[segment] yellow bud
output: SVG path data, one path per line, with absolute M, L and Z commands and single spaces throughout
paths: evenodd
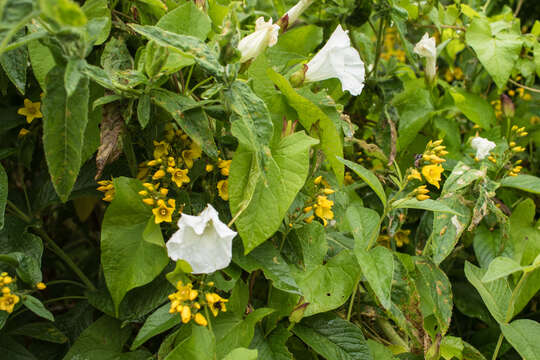
M 310 212 L 313 208 L 312 206 L 308 206 L 304 208 L 303 211 L 305 213 L 306 213 Z
M 12 283 L 13 280 L 12 277 L 8 276 L 5 276 L 3 280 L 3 283 L 6 285 Z
M 327 188 L 325 188 L 324 190 L 323 188 L 323 193 L 327 195 L 329 195 L 335 193 L 335 190 Z
M 197 313 L 195 316 L 194 321 L 199 325 L 203 326 L 207 326 L 208 324 L 207 320 L 206 319 L 201 313 Z
M 36 284 L 37 289 L 42 290 L 44 290 L 46 288 L 46 284 L 42 283 L 44 282 L 40 282 Z
M 522 160 L 520 159 L 516 161 L 515 164 L 516 165 L 518 165 L 522 163 Z
M 319 185 L 320 184 L 322 180 L 322 176 L 318 176 L 318 177 L 314 179 L 314 183 L 315 185 Z
M 148 196 L 148 192 L 145 190 L 141 190 L 143 191 L 139 191 L 138 194 L 142 196 Z
M 157 171 L 156 171 L 152 177 L 153 180 L 158 180 L 164 177 L 165 176 L 165 172 L 161 169 Z
M 191 319 L 191 310 L 189 306 L 184 306 L 181 311 L 181 318 L 183 323 L 188 323 Z
M 444 139 L 440 139 L 435 141 L 431 144 L 433 147 L 437 147 L 442 144 L 443 140 Z
M 511 147 L 515 147 L 516 145 L 516 143 L 512 141 L 512 142 L 509 143 L 510 148 Z
M 517 125 L 513 125 L 511 129 L 513 131 L 514 131 L 518 130 L 518 126 Z
M 154 203 L 154 199 L 150 198 L 146 198 L 142 200 L 143 202 L 144 203 L 148 205 L 154 205 L 155 201 Z
M 165 188 L 161 188 L 159 191 L 160 194 L 164 196 L 166 196 L 168 194 L 169 190 Z
M 528 135 L 528 132 L 522 131 L 524 132 L 519 133 L 520 138 L 521 137 L 524 137 Z
M 417 195 L 416 198 L 417 200 L 421 201 L 429 199 L 430 197 L 427 195 L 419 194 L 421 195 Z
M 143 186 L 150 191 L 155 191 L 155 189 L 153 185 L 154 184 L 148 183 L 143 183 Z
M 517 147 L 513 147 L 511 150 L 515 152 L 522 152 L 526 149 L 525 148 L 520 146 L 515 146 Z
M 150 166 L 155 166 L 160 164 L 161 162 L 161 160 L 150 160 L 152 161 L 148 161 L 147 165 Z
M 210 172 L 213 171 L 214 167 L 212 164 L 207 164 L 205 168 L 206 172 Z
M 212 287 L 216 284 L 212 281 L 211 281 L 206 284 L 211 287 Z
M 11 292 L 11 289 L 8 287 L 4 287 L 3 286 L 2 291 L 3 294 L 7 294 Z
M 314 220 L 315 216 L 313 215 L 311 215 L 311 216 L 303 220 L 305 221 L 305 222 L 309 224 L 310 223 Z

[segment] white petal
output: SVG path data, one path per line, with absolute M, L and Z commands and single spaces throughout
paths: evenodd
M 416 44 L 414 48 L 414 52 L 423 57 L 435 59 L 436 57 L 436 43 L 435 38 L 432 37 L 430 38 L 428 33 L 425 33 L 421 40 Z
M 278 38 L 280 26 L 272 23 L 272 18 L 267 22 L 265 22 L 263 17 L 259 17 L 256 21 L 256 26 L 254 32 L 246 36 L 239 42 L 238 49 L 242 54 L 240 62 L 245 62 L 256 57 L 266 49 L 266 47 L 270 47 L 276 44 Z
M 481 137 L 476 137 L 472 139 L 471 143 L 471 147 L 476 150 L 476 157 L 480 160 L 484 159 L 490 152 L 492 150 L 496 147 L 496 144 L 493 142 Z
M 166 244 L 169 257 L 175 261 L 184 260 L 190 264 L 194 274 L 210 273 L 228 266 L 232 257 L 232 240 L 237 234 L 220 221 L 217 211 L 209 204 L 207 206 L 199 216 L 192 216 L 183 214 L 178 223 L 179 229 L 173 235 Z
M 312 4 L 314 0 L 299 0 L 297 4 L 292 7 L 285 15 L 288 15 L 288 23 L 289 25 L 294 23 L 308 7 Z

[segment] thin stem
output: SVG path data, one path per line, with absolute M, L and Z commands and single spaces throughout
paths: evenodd
M 48 287 L 60 284 L 67 284 L 74 285 L 79 287 L 86 288 L 86 286 L 85 285 L 75 281 L 69 280 L 55 280 L 53 281 L 47 282 L 46 285 Z
M 382 41 L 384 29 L 385 20 L 386 19 L 382 18 L 380 19 L 379 30 L 377 35 L 376 52 L 376 57 L 375 61 L 374 66 L 370 74 L 373 73 L 376 79 L 377 75 L 377 69 L 380 58 L 381 53 Z
M 193 88 L 188 91 L 187 96 L 190 96 L 196 89 L 209 81 L 213 79 L 213 77 L 211 76 L 206 79 L 196 84 Z
M 8 199 L 7 202 L 8 207 L 9 205 L 10 210 L 14 212 L 14 214 L 27 223 L 31 223 L 32 221 L 30 217 L 22 211 L 12 202 Z
M 45 240 L 50 247 L 51 251 L 53 252 L 64 261 L 86 286 L 88 288 L 92 291 L 96 291 L 97 289 L 88 278 L 69 256 L 63 251 L 45 231 L 40 227 L 34 226 L 33 229 L 41 238 Z
M 391 325 L 387 320 L 381 318 L 377 318 L 376 322 L 379 327 L 380 327 L 391 342 L 395 345 L 400 346 L 409 351 L 409 347 L 407 343 L 399 336 Z
M 502 344 L 503 338 L 504 338 L 502 333 L 501 333 L 498 338 L 498 339 L 495 350 L 492 356 L 492 360 L 496 360 L 500 349 Z
M 519 0 L 519 1 L 517 5 L 516 9 L 514 13 L 514 17 L 518 17 L 517 16 L 519 13 L 521 9 L 521 7 L 524 1 L 523 0 Z
M 355 298 L 358 288 L 359 283 L 360 281 L 360 277 L 358 277 L 353 289 L 353 292 L 351 296 L 347 314 L 347 321 L 351 321 L 350 320 L 352 314 L 352 310 L 354 303 Z
M 526 86 L 519 83 L 511 79 L 508 80 L 508 81 L 513 84 L 524 89 L 531 91 L 531 92 L 540 93 L 540 89 L 538 89 Z
M 184 91 L 189 88 L 189 84 L 191 79 L 194 67 L 194 65 L 193 64 L 190 68 L 185 84 Z
M 88 298 L 85 296 L 62 296 L 64 297 L 60 297 L 47 300 L 43 301 L 43 304 L 46 304 L 59 301 L 68 300 L 85 300 Z
M 208 306 L 205 306 L 204 309 L 205 309 L 205 313 L 208 324 L 208 327 L 211 332 L 213 331 L 212 328 L 211 319 L 209 315 L 208 308 Z

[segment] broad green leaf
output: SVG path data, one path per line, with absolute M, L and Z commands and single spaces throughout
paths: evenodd
M 383 187 L 379 180 L 375 175 L 375 174 L 361 165 L 342 158 L 338 158 L 338 160 L 354 171 L 377 195 L 381 201 L 384 207 L 386 206 L 387 198 Z
M 540 290 L 540 268 L 535 269 L 521 276 L 526 276 L 520 288 L 517 292 L 515 301 L 514 306 L 514 316 L 518 314 L 526 307 L 529 302 Z
M 505 85 L 519 56 L 522 45 L 522 41 L 518 31 L 497 29 L 496 23 L 489 23 L 487 19 L 479 17 L 473 19 L 466 32 L 465 38 L 468 45 L 473 48 L 480 61 L 486 70 L 491 76 L 498 87 L 502 89 Z
M 156 26 L 164 30 L 177 34 L 193 36 L 204 41 L 211 29 L 211 23 L 209 17 L 195 5 L 195 3 L 190 1 L 179 6 L 166 14 L 157 22 Z
M 354 251 L 363 274 L 382 306 L 386 309 L 390 309 L 392 303 L 391 296 L 392 282 L 395 264 L 392 251 L 382 246 L 377 246 L 368 251 L 363 248 L 355 248 Z
M 0 55 L 0 63 L 7 76 L 20 93 L 24 95 L 26 87 L 28 59 L 28 50 L 24 45 L 6 52 Z M 14 38 L 17 39 L 18 35 Z
M 393 356 L 392 350 L 388 347 L 378 342 L 368 338 L 367 343 L 372 354 L 373 354 L 373 358 L 379 360 L 393 360 L 397 359 Z
M 71 97 L 75 92 L 79 86 L 79 83 L 85 75 L 81 72 L 85 68 L 86 62 L 85 60 L 77 58 L 73 58 L 68 60 L 65 70 L 64 75 L 64 80 L 67 97 Z
M 27 350 L 27 347 L 22 345 L 15 341 L 9 336 L 3 335 L 0 339 L 0 352 L 2 353 L 2 357 L 12 360 L 38 360 L 31 352 Z
M 519 271 L 521 271 L 524 269 L 516 261 L 510 258 L 501 256 L 493 259 L 489 265 L 488 269 L 484 275 L 481 280 L 485 283 L 493 281 L 502 278 Z
M 305 308 L 304 316 L 308 316 L 332 310 L 337 308 L 345 303 L 351 294 L 359 276 L 358 265 L 353 255 L 347 250 L 343 250 L 326 262 L 316 267 L 312 270 L 305 273 L 298 272 L 294 274 L 305 300 L 309 305 Z
M 233 350 L 224 357 L 223 360 L 255 360 L 259 359 L 257 350 L 252 350 L 245 348 L 238 348 Z
M 124 40 L 118 38 L 112 37 L 106 44 L 102 54 L 100 60 L 101 65 L 104 71 L 111 76 L 118 71 L 133 69 L 134 67 L 134 61 Z
M 269 144 L 273 134 L 273 124 L 266 104 L 255 94 L 247 84 L 236 80 L 225 93 L 225 97 L 232 112 L 231 119 L 231 133 L 238 139 L 239 143 L 246 147 L 253 152 L 264 152 Z
M 527 199 L 519 203 L 514 210 L 510 218 L 510 229 L 509 233 L 510 237 L 510 241 L 514 250 L 514 259 L 520 264 L 525 266 L 531 264 L 540 253 L 540 220 L 535 221 L 536 207 L 534 201 L 531 199 Z
M 160 0 L 134 0 L 134 2 L 137 7 L 140 18 L 142 24 L 146 25 L 150 24 L 152 25 L 156 23 L 158 19 L 164 16 L 167 11 L 167 7 L 164 1 Z
M 450 194 L 470 185 L 473 182 L 478 179 L 486 176 L 485 172 L 479 170 L 473 169 L 461 162 L 457 163 L 451 173 L 445 181 L 443 187 L 442 191 L 442 195 Z
M 364 337 L 361 329 L 355 325 L 330 312 L 303 319 L 301 323 L 296 324 L 292 330 L 294 334 L 319 354 L 327 359 L 354 360 L 370 360 L 374 359 Z
M 450 208 L 455 209 L 464 215 L 456 215 L 440 212 L 435 212 L 433 220 L 433 229 L 431 234 L 432 242 L 431 248 L 433 261 L 438 265 L 450 254 L 458 242 L 461 236 L 470 222 L 471 214 L 470 208 L 463 203 L 466 201 L 457 194 L 452 194 L 437 201 L 446 205 Z
M 479 126 L 484 129 L 489 129 L 494 124 L 496 119 L 494 110 L 487 100 L 475 94 L 467 92 L 461 89 L 450 87 L 450 93 L 456 106 L 468 119 Z
M 68 339 L 65 334 L 60 331 L 59 329 L 49 322 L 37 322 L 35 323 L 29 323 L 19 326 L 15 329 L 10 331 L 8 334 L 25 336 L 48 342 L 61 344 L 66 343 Z
M 158 28 L 154 26 L 143 26 L 135 24 L 129 24 L 130 27 L 138 33 L 150 40 L 154 40 L 157 43 L 162 46 L 168 47 L 189 55 L 193 57 L 196 62 L 204 69 L 218 77 L 222 77 L 224 73 L 224 70 L 218 59 L 218 55 L 199 39 L 195 37 L 186 35 L 181 35 Z
M 292 275 L 288 265 L 281 255 L 278 249 L 273 246 L 270 242 L 266 242 L 257 247 L 246 256 L 239 242 L 235 240 L 233 247 L 233 261 L 246 271 L 251 272 L 261 269 L 267 279 L 271 280 L 274 287 L 288 293 L 297 294 L 301 294 L 299 287 Z
M 44 16 L 52 20 L 61 26 L 67 26 L 80 27 L 86 25 L 87 21 L 87 18 L 81 8 L 75 1 L 69 0 L 39 0 L 40 7 Z
M 88 120 L 87 126 L 85 130 L 82 153 L 82 162 L 83 164 L 92 157 L 98 148 L 101 142 L 100 129 L 100 125 L 103 118 L 103 108 L 95 108 L 89 109 Z M 90 93 L 89 104 L 95 102 L 95 100 L 103 96 L 105 90 L 95 82 L 90 82 L 89 87 Z M 75 186 L 75 192 L 77 187 Z
M 52 313 L 47 309 L 45 307 L 40 300 L 30 295 L 24 295 L 22 298 L 22 303 L 31 311 L 35 314 L 41 317 L 51 321 L 54 321 L 54 317 Z
M 479 294 L 471 284 L 467 282 L 453 282 L 452 287 L 454 299 L 454 303 L 456 307 L 460 312 L 469 317 L 478 319 L 487 324 L 496 324 L 492 318 L 488 310 Z
M 354 248 L 366 249 L 375 242 L 379 232 L 380 224 L 379 226 L 380 216 L 376 211 L 371 209 L 353 204 L 347 208 L 345 215 L 351 232 L 355 240 Z
M 132 289 L 149 283 L 161 272 L 168 262 L 167 252 L 164 244 L 159 225 L 155 224 L 151 209 L 142 202 L 138 192 L 143 189 L 139 180 L 121 177 L 114 179 L 115 197 L 107 209 L 103 220 L 101 234 L 101 260 L 105 279 L 113 300 L 116 314 L 118 314 L 119 305 L 127 292 Z
M 179 344 L 166 356 L 164 360 L 206 360 L 215 359 L 216 347 L 216 340 L 213 333 L 205 327 L 196 325 L 191 325 L 191 335 Z
M 328 243 L 325 235 L 326 235 L 323 225 L 317 222 L 311 222 L 313 223 L 307 224 L 300 228 L 295 230 L 295 233 L 298 239 L 302 252 L 303 267 L 308 271 L 310 271 L 323 263 L 328 251 Z
M 217 158 L 217 148 L 215 144 L 213 134 L 210 128 L 210 121 L 205 113 L 201 108 L 197 108 L 197 103 L 191 98 L 163 89 L 153 89 L 150 94 L 152 102 L 159 106 L 169 113 L 186 134 L 192 139 L 199 144 L 205 153 L 212 158 Z
M 130 336 L 130 327 L 121 327 L 121 322 L 110 317 L 106 316 L 102 316 L 82 332 L 63 359 L 64 360 L 76 360 L 80 359 L 91 360 L 114 360 L 121 352 L 123 346 Z
M 94 45 L 100 45 L 104 43 L 107 39 L 109 35 L 111 28 L 111 12 L 108 6 L 108 0 L 86 0 L 84 4 L 81 9 L 89 20 L 98 19 L 105 19 L 105 26 L 101 30 L 98 36 Z
M 536 360 L 540 359 L 540 342 L 537 340 L 540 339 L 540 323 L 527 319 L 514 320 L 509 324 L 501 324 L 501 329 L 503 334 L 508 341 L 521 356 L 525 360 Z
M 417 258 L 415 262 L 419 275 L 416 280 L 416 283 L 420 293 L 420 301 L 429 307 L 436 319 L 439 326 L 437 332 L 445 336 L 451 321 L 453 304 L 451 284 L 448 278 L 444 272 L 434 264 L 425 259 Z M 427 313 L 423 315 L 427 318 Z
M 286 344 L 292 334 L 283 324 L 279 324 L 272 332 L 265 337 L 260 329 L 256 329 L 255 336 L 251 345 L 251 347 L 256 348 L 258 352 L 258 360 L 293 360 L 292 355 L 289 351 Z
M 0 163 L 0 230 L 2 230 L 4 226 L 4 221 L 5 209 L 7 201 L 8 193 L 8 180 L 7 175 L 3 166 Z
M 301 124 L 311 136 L 320 139 L 320 145 L 334 172 L 339 183 L 341 183 L 344 176 L 344 167 L 336 157 L 343 157 L 343 148 L 341 135 L 332 120 L 314 103 L 297 93 L 286 78 L 269 68 L 266 73 L 287 99 L 288 103 L 297 113 Z
M 308 173 L 309 163 L 309 148 L 318 142 L 314 139 L 308 136 L 302 131 L 293 134 L 282 139 L 266 158 L 266 168 L 265 175 L 261 175 L 256 182 L 251 201 L 245 208 L 244 201 L 245 197 L 244 192 L 249 185 L 252 163 L 255 159 L 253 152 L 243 146 L 239 146 L 235 153 L 231 166 L 229 180 L 229 191 L 231 212 L 234 216 L 238 216 L 235 225 L 244 244 L 244 249 L 246 254 L 262 243 L 277 231 L 287 211 L 298 192 L 304 184 Z M 259 221 L 264 217 L 265 221 Z
M 130 348 L 132 350 L 136 349 L 148 340 L 153 337 L 164 332 L 181 323 L 181 318 L 179 314 L 169 314 L 170 304 L 165 304 L 159 308 L 147 318 L 143 325 L 139 331 Z
M 459 359 L 463 359 L 463 354 L 464 346 L 462 338 L 451 336 L 445 336 L 442 340 L 440 344 L 440 353 L 442 357 L 446 360 L 451 360 L 455 358 Z
M 212 319 L 212 323 L 216 340 L 216 351 L 218 360 L 222 358 L 233 350 L 239 347 L 247 347 L 250 345 L 254 335 L 255 325 L 265 317 L 274 312 L 274 309 L 266 308 L 259 308 L 250 313 L 243 319 L 229 313 L 221 313 L 217 318 Z
M 496 229 L 492 231 L 482 224 L 479 225 L 475 231 L 473 241 L 474 253 L 479 264 L 483 268 L 487 268 L 493 259 L 499 256 L 505 256 L 512 257 L 513 255 L 512 246 L 509 246 L 509 240 L 503 237 L 500 229 Z
M 274 65 L 285 66 L 300 62 L 306 58 L 323 40 L 323 28 L 313 25 L 295 27 L 279 35 L 278 42 L 275 46 L 268 48 L 267 53 L 268 60 Z
M 139 123 L 143 129 L 144 129 L 149 122 L 150 120 L 151 107 L 150 96 L 147 94 L 143 94 L 139 99 L 137 109 L 137 116 Z
M 507 187 L 514 188 L 528 192 L 536 194 L 540 194 L 540 178 L 530 175 L 523 174 L 513 177 L 506 177 L 502 179 L 501 184 L 502 187 Z
M 420 79 L 412 81 L 409 81 L 404 84 L 405 90 L 393 97 L 392 103 L 397 109 L 399 113 L 400 119 L 398 127 L 398 150 L 406 149 L 408 145 L 412 143 L 415 138 L 422 129 L 429 119 L 430 115 L 434 108 L 431 101 L 430 92 L 425 87 L 424 83 Z
M 39 40 L 35 40 L 28 43 L 27 45 L 29 57 L 33 73 L 41 88 L 44 90 L 46 89 L 46 77 L 49 71 L 55 67 L 55 61 L 51 52 L 47 46 L 43 45 Z
M 465 274 L 468 280 L 477 290 L 491 314 L 497 322 L 502 323 L 508 322 L 506 321 L 507 311 L 511 303 L 512 292 L 506 279 L 500 278 L 488 283 L 484 283 L 481 281 L 487 270 L 481 269 L 466 261 L 465 266 Z M 509 314 L 513 314 L 511 310 Z
M 89 86 L 87 77 L 80 80 L 79 85 L 71 96 L 67 96 L 64 84 L 64 69 L 56 66 L 48 73 L 46 81 L 47 90 L 43 99 L 43 142 L 46 159 L 53 184 L 56 191 L 63 202 L 67 201 L 77 178 L 82 161 L 82 151 L 85 131 L 88 120 Z
M 416 209 L 447 213 L 460 216 L 464 216 L 453 209 L 447 206 L 444 202 L 436 200 L 428 199 L 420 201 L 414 198 L 409 199 L 401 199 L 396 201 L 392 203 L 392 208 L 396 209 L 403 208 Z

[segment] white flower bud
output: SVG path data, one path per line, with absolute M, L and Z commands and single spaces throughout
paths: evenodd
M 471 147 L 476 150 L 476 158 L 479 160 L 483 160 L 490 152 L 492 150 L 496 147 L 496 144 L 493 142 L 481 137 L 474 137 L 471 142 Z
M 364 65 L 357 50 L 352 47 L 346 30 L 345 32 L 339 24 L 336 29 L 322 49 L 317 53 L 307 65 L 305 82 L 310 82 L 319 81 L 334 78 L 338 78 L 342 85 L 342 89 L 349 92 L 355 96 L 360 94 L 364 85 L 365 70 Z
M 224 268 L 228 266 L 232 257 L 232 239 L 238 234 L 229 228 L 224 224 L 220 220 L 217 212 L 209 203 L 199 216 L 192 216 L 183 214 L 178 222 L 179 229 L 172 236 L 166 244 L 168 255 L 173 261 L 183 260 L 189 263 L 194 274 L 208 274 Z
M 436 56 L 437 58 L 436 49 L 436 43 L 435 38 L 429 37 L 429 33 L 425 33 L 421 40 L 416 44 L 414 48 L 414 52 L 422 57 L 426 58 L 425 74 L 427 79 L 429 83 L 432 83 L 435 78 L 436 74 Z
M 256 21 L 255 31 L 252 33 L 246 36 L 239 42 L 238 49 L 242 55 L 240 61 L 242 63 L 255 58 L 268 47 L 271 47 L 277 43 L 280 27 L 276 24 L 272 24 L 272 18 L 267 22 L 265 22 L 263 17 L 259 17 Z
M 314 1 L 315 0 L 300 0 L 299 2 L 290 9 L 283 15 L 283 17 L 288 16 L 288 24 L 293 24 L 301 15 Z

